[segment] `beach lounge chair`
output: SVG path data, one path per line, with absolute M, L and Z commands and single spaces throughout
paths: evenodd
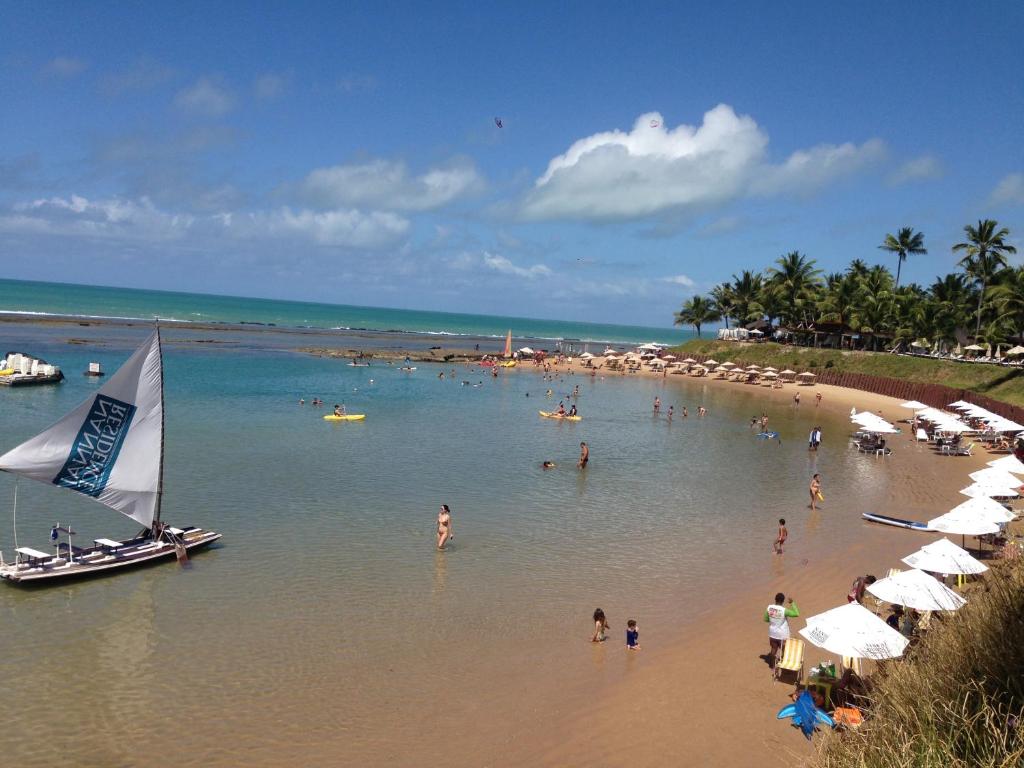
M 964 446 L 958 447 L 955 452 L 955 455 L 962 456 L 971 456 L 975 443 L 971 442 Z
M 785 641 L 780 659 L 775 664 L 774 677 L 777 681 L 786 673 L 793 673 L 797 676 L 795 682 L 800 682 L 804 676 L 804 644 L 803 640 L 790 637 Z
M 922 428 L 918 428 L 916 432 L 916 440 L 926 442 L 928 441 L 928 437 L 926 431 Z

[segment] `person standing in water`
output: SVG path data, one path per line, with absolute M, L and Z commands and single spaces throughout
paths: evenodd
M 446 504 L 442 504 L 437 519 L 437 538 L 438 536 L 437 546 L 438 550 L 444 550 L 447 542 L 453 538 L 452 533 L 452 524 L 449 506 Z
M 821 482 L 819 473 L 815 473 L 812 478 L 809 486 L 810 502 L 810 507 L 812 512 L 817 510 L 816 504 L 821 498 Z
M 660 408 L 661 404 L 660 397 L 656 396 L 654 399 L 653 409 L 656 414 L 660 412 Z
M 774 544 L 774 550 L 776 554 L 783 554 L 783 550 L 784 544 L 788 536 L 785 519 L 779 519 L 779 526 L 776 540 Z
M 590 642 L 603 642 L 606 638 L 606 633 L 610 626 L 602 609 L 598 608 L 594 612 L 593 617 L 595 630 Z
M 586 442 L 580 442 L 580 456 L 577 464 L 578 468 L 583 469 L 587 466 L 589 459 L 589 448 Z

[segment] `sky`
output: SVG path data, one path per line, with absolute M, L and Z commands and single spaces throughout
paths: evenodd
M 1024 3 L 603 3 L 67 3 L 6 1 L 0 28 L 0 272 L 4 277 L 393 307 L 666 326 L 683 301 L 746 269 L 762 269 L 787 251 L 800 250 L 830 272 L 856 258 L 896 266 L 878 247 L 886 234 L 908 225 L 924 233 L 927 255 L 909 257 L 903 280 L 926 283 L 956 267 L 950 248 L 978 218 L 996 218 L 1024 254 Z

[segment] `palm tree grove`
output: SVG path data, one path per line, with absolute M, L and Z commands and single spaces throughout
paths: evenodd
M 777 258 L 772 266 L 761 272 L 745 271 L 714 287 L 707 296 L 690 297 L 675 315 L 675 325 L 692 326 L 700 337 L 703 326 L 720 321 L 735 326 L 797 332 L 819 329 L 851 336 L 859 349 L 902 349 L 912 344 L 944 351 L 965 340 L 994 346 L 1020 340 L 1024 331 L 1024 267 L 1011 267 L 1007 258 L 1017 252 L 1009 242 L 1010 231 L 989 218 L 963 228 L 963 241 L 952 246 L 961 271 L 937 277 L 929 287 L 915 283 L 899 284 L 904 261 L 927 253 L 924 234 L 906 226 L 894 234 L 886 234 L 878 248 L 892 256 L 892 265 L 870 265 L 857 258 L 842 272 L 824 274 L 807 255 L 794 250 Z

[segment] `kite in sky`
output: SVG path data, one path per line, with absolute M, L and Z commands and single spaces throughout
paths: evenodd
M 494 120 L 495 123 L 498 128 L 503 128 L 503 123 L 501 119 L 502 118 L 495 117 Z

